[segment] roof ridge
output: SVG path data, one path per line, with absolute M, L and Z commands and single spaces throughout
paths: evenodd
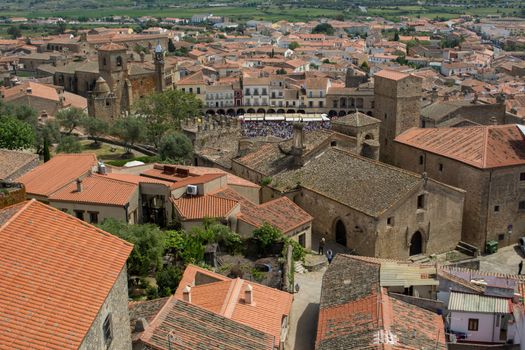
M 486 168 L 487 166 L 487 160 L 488 148 L 488 143 L 489 137 L 490 127 L 486 126 L 484 127 L 484 131 L 483 146 L 482 144 L 483 149 L 482 160 L 482 164 L 483 168 Z
M 237 299 L 240 293 L 244 281 L 238 277 L 232 281 L 231 279 L 231 284 L 223 304 L 219 313 L 221 315 L 226 318 L 230 319 L 235 309 L 237 303 Z
M 18 210 L 2 225 L 0 225 L 0 232 L 6 227 L 14 221 L 14 219 L 18 217 L 23 212 L 32 204 L 37 201 L 35 199 L 31 199 L 27 201 L 26 202 L 19 210 Z M 13 205 L 2 209 L 2 210 L 5 209 L 12 207 L 18 204 L 18 203 Z

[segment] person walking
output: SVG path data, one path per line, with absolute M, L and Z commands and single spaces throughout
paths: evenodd
M 328 249 L 326 254 L 327 256 L 328 263 L 331 264 L 331 262 L 333 259 L 333 252 L 329 249 Z
M 325 239 L 326 238 L 322 237 L 319 243 L 318 253 L 319 255 L 323 255 L 324 253 Z
M 519 275 L 521 275 L 523 267 L 523 260 L 521 260 L 518 266 L 519 266 L 518 276 Z

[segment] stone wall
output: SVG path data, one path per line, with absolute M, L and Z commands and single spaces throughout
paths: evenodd
M 128 299 L 127 270 L 125 265 L 108 295 L 90 329 L 79 348 L 79 350 L 105 349 L 112 350 L 126 350 L 131 349 L 131 340 L 130 323 L 128 309 Z M 111 313 L 111 325 L 112 341 L 109 347 L 106 347 L 104 343 L 103 324 L 106 318 Z
M 431 153 L 422 151 L 406 145 L 396 144 L 396 166 L 415 172 L 426 172 L 430 178 L 462 189 L 466 191 L 462 230 L 462 240 L 479 247 L 483 252 L 486 240 L 499 240 L 500 245 L 515 244 L 525 231 L 525 215 L 518 209 L 519 201 L 525 199 L 525 181 L 520 181 L 520 173 L 525 171 L 525 166 L 518 166 L 498 169 L 493 171 L 476 168 L 455 160 Z M 509 224 L 513 226 L 512 234 L 508 235 Z

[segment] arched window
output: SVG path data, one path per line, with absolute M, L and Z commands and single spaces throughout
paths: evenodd
M 122 58 L 123 57 L 119 56 L 116 58 L 116 65 L 118 66 L 122 66 Z
M 105 57 L 103 59 L 103 65 L 106 66 L 107 65 L 107 61 Z

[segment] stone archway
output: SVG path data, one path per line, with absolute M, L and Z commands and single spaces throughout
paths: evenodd
M 226 114 L 224 109 L 219 109 L 217 112 L 218 115 L 225 115 Z
M 331 117 L 337 116 L 337 111 L 333 110 L 330 110 L 328 114 L 328 117 L 333 118 Z
M 420 231 L 416 231 L 412 236 L 410 242 L 410 246 L 409 255 L 411 256 L 415 255 L 422 254 L 423 250 L 423 236 Z
M 206 113 L 208 115 L 215 115 L 215 111 L 213 110 L 207 110 Z
M 288 109 L 286 113 L 295 113 L 295 110 L 293 109 Z
M 275 110 L 273 109 L 268 109 L 267 113 L 270 114 L 274 114 L 275 112 Z
M 346 227 L 343 222 L 339 219 L 338 219 L 335 224 L 335 239 L 337 243 L 342 245 L 346 247 L 347 245 L 347 234 Z
M 241 108 L 237 110 L 237 115 L 243 115 L 245 114 L 245 110 Z
M 278 109 L 277 112 L 279 114 L 285 114 L 285 110 L 283 109 Z
M 247 110 L 247 114 L 248 113 L 252 114 L 255 113 L 255 110 L 252 108 L 251 108 Z
M 235 115 L 235 110 L 233 109 L 228 109 L 227 112 L 228 115 L 233 116 Z
M 259 108 L 257 111 L 258 114 L 265 114 L 266 113 L 264 109 L 263 108 Z
M 347 115 L 347 113 L 343 110 L 341 110 L 338 115 L 340 116 L 338 117 L 341 117 Z

